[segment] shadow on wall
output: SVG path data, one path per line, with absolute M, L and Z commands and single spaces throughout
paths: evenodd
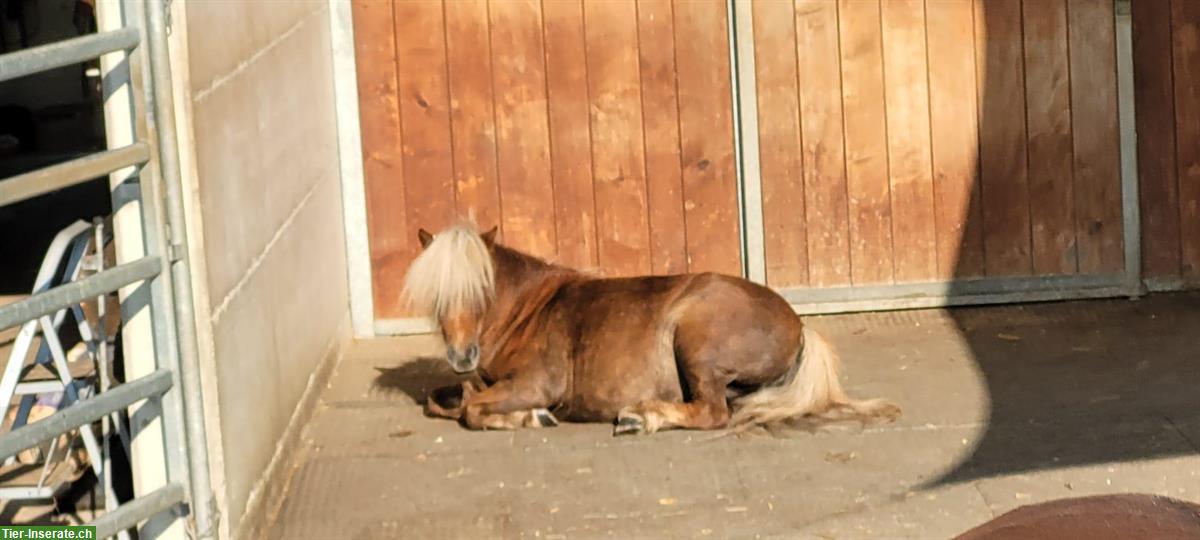
M 1059 0 L 1028 2 L 986 2 L 976 13 L 976 30 L 986 32 L 979 73 L 979 167 L 956 268 L 957 278 L 1009 275 L 1118 273 L 1123 268 L 1116 120 L 1097 113 L 1116 104 L 1116 74 L 1097 69 L 1096 51 L 1114 50 L 1112 1 Z M 1138 301 L 1116 300 L 1043 306 L 1036 311 L 1017 306 L 991 310 L 955 310 L 951 312 L 983 375 L 992 405 L 986 428 L 969 456 L 929 486 L 1052 468 L 1169 457 L 1197 452 L 1200 432 L 1200 364 L 1195 357 L 1200 345 L 1200 295 L 1183 294 Z M 1070 55 L 1070 63 L 1046 63 L 1045 55 Z M 1200 21 L 1200 10 L 1189 9 L 1193 30 Z

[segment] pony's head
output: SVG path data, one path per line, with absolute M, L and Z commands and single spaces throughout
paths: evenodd
M 413 262 L 406 275 L 403 293 L 412 307 L 435 318 L 438 324 L 447 348 L 447 360 L 456 372 L 465 373 L 477 368 L 480 357 L 479 342 L 485 314 L 494 297 L 495 281 L 493 262 L 490 249 L 495 239 L 496 227 L 482 234 L 469 225 L 456 225 L 434 235 L 420 228 L 418 235 L 423 250 Z

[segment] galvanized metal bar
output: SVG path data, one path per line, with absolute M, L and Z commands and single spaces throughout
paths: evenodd
M 730 87 L 730 107 L 733 117 L 732 128 L 735 174 L 735 187 L 739 229 L 745 229 L 746 221 L 744 195 L 742 187 L 742 149 L 740 123 L 740 111 L 738 77 L 738 65 L 734 5 L 734 0 L 726 0 L 727 44 Z M 749 271 L 747 258 L 746 231 L 741 230 L 739 236 L 739 248 L 742 277 L 749 277 Z
M 172 386 L 171 373 L 166 370 L 159 370 L 151 374 L 122 385 L 105 393 L 78 402 L 42 420 L 16 429 L 0 437 L 0 460 L 6 459 L 28 448 L 42 443 L 66 432 L 97 420 L 113 412 L 127 407 L 144 399 L 164 393 Z
M 186 490 L 181 483 L 170 483 L 150 493 L 135 499 L 122 505 L 114 511 L 107 513 L 88 524 L 95 526 L 97 538 L 103 539 L 112 537 L 123 531 L 133 528 L 139 523 L 163 511 L 171 508 L 184 502 Z
M 21 500 L 22 501 L 28 500 L 49 499 L 54 497 L 55 489 L 53 486 L 8 486 L 6 487 L 0 487 L 0 500 L 13 501 Z
M 149 164 L 136 172 L 140 193 L 113 219 L 120 236 L 117 257 L 158 256 L 160 261 L 160 274 L 146 284 L 140 291 L 126 291 L 122 302 L 132 300 L 137 293 L 146 295 L 140 300 L 149 304 L 142 316 L 127 320 L 123 328 L 123 342 L 129 344 L 129 336 L 136 335 L 141 340 L 133 355 L 125 354 L 125 371 L 144 374 L 149 370 L 166 369 L 172 374 L 173 388 L 181 388 L 174 302 L 170 276 L 170 251 L 159 160 L 156 111 L 148 47 L 144 46 L 122 57 L 128 68 L 128 78 L 121 77 L 120 70 L 110 71 L 122 85 L 125 97 L 110 112 L 123 121 L 128 113 L 127 131 L 109 131 L 110 140 L 142 140 L 151 145 L 154 156 Z M 147 424 L 141 417 L 135 420 L 139 425 L 138 432 L 131 440 L 135 494 L 144 495 L 171 483 L 181 483 L 187 496 L 190 482 L 188 463 L 189 445 L 186 433 L 182 392 L 175 390 L 165 394 L 157 401 L 158 415 Z M 153 2 L 138 0 L 121 0 L 107 5 L 115 8 L 106 22 L 136 26 L 142 33 L 142 44 L 149 43 L 146 11 Z M 191 536 L 188 519 L 177 519 L 181 514 L 160 514 L 139 526 L 139 532 L 151 537 L 180 538 Z M 119 182 L 120 175 L 114 175 L 113 182 Z M 152 352 L 145 347 L 152 344 Z
M 165 203 L 166 241 L 175 254 L 169 262 L 177 342 L 179 378 L 183 404 L 183 416 L 186 439 L 194 539 L 210 538 L 216 536 L 216 503 L 210 482 L 203 400 L 200 381 L 200 372 L 195 310 L 191 287 L 192 278 L 186 252 L 188 243 L 174 101 L 172 89 L 172 73 L 168 48 L 166 8 L 163 2 L 149 2 L 145 7 L 145 15 L 151 88 L 148 96 L 152 99 L 162 185 L 166 195 L 155 202 Z
M 1118 119 L 1120 143 L 1120 166 L 1125 272 L 1132 289 L 1131 295 L 1142 295 L 1147 290 L 1142 279 L 1141 228 L 1135 108 L 1131 4 L 1129 0 L 1115 0 L 1115 30 L 1118 96 Z
M 148 145 L 139 142 L 125 147 L 94 154 L 12 177 L 0 181 L 0 206 L 8 205 L 88 181 L 105 177 L 110 173 L 130 166 L 141 165 L 149 160 L 150 155 Z
M 938 308 L 960 306 L 1005 304 L 1112 298 L 1129 295 L 1129 288 L 1124 285 L 1115 287 L 1068 289 L 1007 293 L 999 292 L 965 295 L 927 296 L 908 298 L 903 297 L 863 300 L 831 301 L 810 303 L 792 303 L 792 309 L 800 315 L 814 315 Z
M 751 0 L 731 0 L 731 9 L 733 36 L 731 44 L 736 62 L 731 68 L 734 73 L 734 94 L 739 190 L 741 194 L 743 254 L 746 277 L 750 280 L 764 285 L 767 281 L 759 136 L 758 125 L 757 88 L 752 9 Z
M 781 290 L 780 294 L 792 304 L 801 305 L 898 300 L 933 299 L 950 299 L 954 297 L 1007 295 L 1015 301 L 1020 301 L 1021 295 L 1092 289 L 1112 289 L 1127 290 L 1128 282 L 1123 274 L 1099 275 L 1044 276 L 1009 278 L 989 278 L 930 283 L 921 283 L 875 286 L 818 288 L 807 289 L 795 288 Z
M 0 307 L 0 329 L 8 328 L 57 311 L 101 294 L 114 291 L 124 286 L 153 277 L 161 271 L 161 263 L 158 257 L 152 256 L 112 268 L 72 283 L 54 288 L 48 291 L 34 295 L 22 301 Z
M 14 395 L 31 395 L 46 394 L 64 390 L 61 381 L 36 381 L 34 382 L 23 382 L 16 385 Z
M 86 61 L 111 52 L 131 49 L 137 46 L 140 40 L 137 30 L 133 28 L 125 28 L 118 30 L 69 39 L 46 45 L 34 47 L 17 52 L 0 55 L 0 82 L 18 78 L 24 76 Z

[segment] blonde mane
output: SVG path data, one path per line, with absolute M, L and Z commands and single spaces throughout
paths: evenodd
M 439 232 L 413 262 L 407 273 L 402 294 L 412 308 L 432 316 L 439 317 L 464 310 L 479 310 L 485 307 L 494 292 L 494 268 L 488 247 L 477 231 L 469 225 L 460 224 Z

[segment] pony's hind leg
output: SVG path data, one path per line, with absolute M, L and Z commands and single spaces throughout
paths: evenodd
M 717 403 L 710 401 L 694 401 L 686 403 L 679 403 L 654 400 L 648 400 L 633 406 L 626 407 L 619 412 L 613 435 L 638 434 L 651 434 L 663 429 L 676 428 L 705 430 L 725 427 L 731 413 L 724 401 Z
M 548 410 L 544 408 L 524 410 L 505 414 L 497 414 L 483 415 L 476 420 L 483 429 L 506 430 L 525 428 L 535 428 L 554 427 L 559 424 L 557 418 Z
M 685 375 L 693 394 L 690 401 L 683 403 L 658 400 L 648 400 L 623 408 L 618 414 L 613 435 L 638 434 L 651 434 L 663 429 L 675 428 L 704 430 L 724 428 L 730 417 L 730 413 L 725 396 L 725 389 L 729 382 L 717 379 L 713 373 L 696 373 L 688 370 Z

